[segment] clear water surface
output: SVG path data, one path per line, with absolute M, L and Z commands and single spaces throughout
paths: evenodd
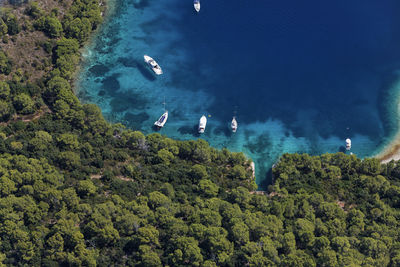
M 196 130 L 199 119 L 204 114 L 208 116 L 206 132 L 201 136 L 213 146 L 243 152 L 255 161 L 257 182 L 262 188 L 269 183 L 271 167 L 283 152 L 304 152 L 312 154 L 343 151 L 344 139 L 350 136 L 353 145 L 352 152 L 362 157 L 373 155 L 389 142 L 398 128 L 397 106 L 398 90 L 395 85 L 398 81 L 400 65 L 400 2 L 396 0 L 371 1 L 351 0 L 322 1 L 318 0 L 247 1 L 241 0 L 222 1 L 218 0 L 202 0 L 200 13 L 195 13 L 192 0 L 134 0 L 115 0 L 116 11 L 84 53 L 84 61 L 77 85 L 80 98 L 85 102 L 96 103 L 101 107 L 106 118 L 114 122 L 121 122 L 131 128 L 148 133 L 154 132 L 152 125 L 163 112 L 164 98 L 170 115 L 167 124 L 160 132 L 170 137 L 180 139 L 193 139 L 200 138 Z M 151 55 L 163 67 L 164 75 L 156 77 L 143 62 L 143 54 Z M 236 113 L 239 125 L 237 133 L 230 133 L 230 121 Z

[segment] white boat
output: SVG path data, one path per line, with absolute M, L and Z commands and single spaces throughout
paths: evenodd
M 194 0 L 194 8 L 196 11 L 197 12 L 201 11 L 200 10 L 200 1 L 198 0 Z
M 168 111 L 165 111 L 162 115 L 154 124 L 156 126 L 160 128 L 162 128 L 165 124 L 168 118 Z
M 200 119 L 198 128 L 198 132 L 200 133 L 204 133 L 206 127 L 207 121 L 207 119 L 205 115 L 203 115 Z
M 351 148 L 351 139 L 347 138 L 346 141 L 346 150 L 350 150 Z
M 155 73 L 155 74 L 159 75 L 163 74 L 163 72 L 160 66 L 159 65 L 154 59 L 147 55 L 144 55 L 144 60 Z
M 234 116 L 231 123 L 232 132 L 235 133 L 237 130 L 238 124 L 235 116 Z

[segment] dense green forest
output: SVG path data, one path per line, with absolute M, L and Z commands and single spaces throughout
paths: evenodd
M 73 92 L 71 85 L 80 56 L 79 50 L 101 23 L 105 5 L 101 0 L 47 0 L 43 1 L 11 1 L 2 7 L 0 17 L 0 265 L 27 266 L 296 266 L 400 266 L 399 218 L 400 204 L 400 163 L 381 164 L 375 159 L 360 159 L 340 153 L 317 156 L 284 154 L 273 170 L 274 183 L 266 193 L 257 191 L 249 160 L 242 154 L 211 148 L 204 140 L 188 141 L 176 141 L 156 133 L 145 136 L 137 131 L 125 129 L 123 125 L 106 122 L 98 107 L 90 104 L 81 104 Z

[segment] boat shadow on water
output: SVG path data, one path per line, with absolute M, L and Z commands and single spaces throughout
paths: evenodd
M 345 146 L 340 146 L 338 152 L 346 153 L 346 151 L 347 151 Z
M 198 131 L 198 124 L 196 124 L 192 126 L 183 126 L 179 128 L 178 127 L 178 132 L 183 135 L 186 134 L 193 135 L 195 137 L 201 137 L 202 133 L 201 135 Z
M 147 80 L 152 81 L 156 80 L 156 78 L 153 73 L 145 64 L 145 63 L 142 64 L 137 62 L 136 61 L 137 65 L 136 63 L 137 68 L 139 71 Z
M 155 132 L 160 132 L 162 128 L 163 127 L 159 127 L 153 124 L 152 126 L 152 130 L 157 131 Z
M 220 126 L 216 128 L 215 127 L 214 133 L 218 135 L 222 135 L 222 134 L 226 136 L 227 137 L 231 137 L 235 134 L 232 131 L 232 130 L 225 126 Z

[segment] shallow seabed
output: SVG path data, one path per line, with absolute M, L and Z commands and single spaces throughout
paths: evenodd
M 395 1 L 389 0 L 370 3 L 359 0 L 350 1 L 340 0 L 327 3 L 316 0 L 300 3 L 296 0 L 276 1 L 230 1 L 230 6 L 223 1 L 202 1 L 202 9 L 198 15 L 194 12 L 192 2 L 179 0 L 159 1 L 153 0 L 131 1 L 116 0 L 116 13 L 105 25 L 93 42 L 84 52 L 84 61 L 77 85 L 81 101 L 99 104 L 105 117 L 114 122 L 121 122 L 131 128 L 148 133 L 154 132 L 152 125 L 163 112 L 164 99 L 170 115 L 167 124 L 159 133 L 178 139 L 195 139 L 200 137 L 197 133 L 197 124 L 203 113 L 209 117 L 206 132 L 201 136 L 213 146 L 243 152 L 255 161 L 257 182 L 262 188 L 270 182 L 270 168 L 284 152 L 317 154 L 344 151 L 344 140 L 349 136 L 352 140 L 352 152 L 361 157 L 375 155 L 388 143 L 398 130 L 397 101 L 399 88 L 393 85 L 398 83 L 400 64 L 400 5 Z M 156 77 L 143 62 L 143 54 L 151 55 L 163 67 L 164 75 Z M 233 115 L 237 116 L 239 126 L 236 134 L 230 132 L 230 122 Z

